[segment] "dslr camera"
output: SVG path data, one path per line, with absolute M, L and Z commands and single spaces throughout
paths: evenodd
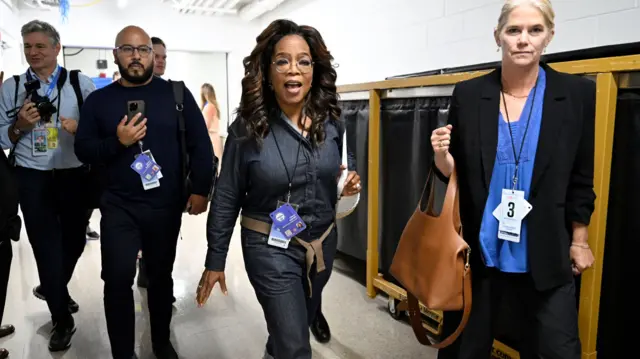
M 47 96 L 41 96 L 36 92 L 40 87 L 40 83 L 37 79 L 24 84 L 27 94 L 27 96 L 31 95 L 31 100 L 34 104 L 42 120 L 47 123 L 51 121 L 51 116 L 57 112 L 56 108 Z

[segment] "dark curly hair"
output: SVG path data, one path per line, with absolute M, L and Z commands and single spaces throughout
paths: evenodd
M 245 123 L 249 138 L 253 138 L 260 144 L 269 131 L 268 118 L 279 109 L 274 92 L 269 88 L 268 84 L 273 54 L 276 44 L 284 37 L 290 35 L 298 35 L 305 39 L 310 49 L 313 63 L 313 84 L 305 100 L 305 115 L 311 119 L 310 136 L 313 144 L 321 143 L 325 140 L 324 123 L 327 117 L 339 122 L 341 110 L 338 106 L 338 96 L 335 83 L 337 78 L 336 71 L 332 65 L 333 57 L 327 49 L 323 39 L 319 32 L 315 28 L 308 26 L 300 26 L 290 20 L 274 20 L 256 39 L 257 44 L 250 55 L 244 58 L 245 75 L 242 81 L 242 96 L 238 112 Z

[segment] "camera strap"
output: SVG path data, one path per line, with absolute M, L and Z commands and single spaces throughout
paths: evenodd
M 53 89 L 57 87 L 58 91 L 59 92 L 63 85 L 66 80 L 66 70 L 59 65 L 58 65 L 55 71 L 54 77 L 46 91 L 45 96 L 50 98 L 53 91 Z M 30 67 L 26 73 L 26 77 L 28 82 L 35 81 L 34 76 L 35 76 L 37 80 L 37 76 L 33 75 Z M 64 72 L 64 76 L 62 76 L 63 74 Z

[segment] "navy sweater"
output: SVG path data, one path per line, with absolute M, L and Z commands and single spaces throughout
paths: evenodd
M 155 77 L 148 85 L 137 87 L 125 87 L 117 83 L 113 83 L 90 94 L 83 105 L 75 141 L 75 153 L 79 160 L 88 164 L 103 164 L 106 168 L 106 189 L 107 193 L 127 202 L 145 203 L 157 207 L 173 206 L 180 203 L 182 190 L 182 162 L 179 138 L 178 120 L 172 85 L 163 79 Z M 206 196 L 212 186 L 213 170 L 213 151 L 203 116 L 192 94 L 185 87 L 184 100 L 184 113 L 186 127 L 187 149 L 191 160 L 190 164 L 193 193 Z M 136 144 L 127 148 L 119 142 L 117 135 L 117 126 L 127 112 L 127 101 L 144 100 L 146 109 L 147 131 L 143 143 L 144 150 L 150 150 L 157 163 L 161 166 L 162 177 L 159 187 L 144 191 L 140 175 L 130 167 L 136 155 L 140 153 L 140 147 Z

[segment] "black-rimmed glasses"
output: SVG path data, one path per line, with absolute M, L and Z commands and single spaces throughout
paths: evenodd
M 275 65 L 276 71 L 280 73 L 284 73 L 288 71 L 292 68 L 292 63 L 289 59 L 285 58 L 279 58 L 272 62 L 273 65 Z M 298 69 L 302 74 L 307 73 L 311 71 L 313 67 L 314 62 L 307 58 L 299 59 L 296 63 Z
M 150 55 L 152 53 L 153 49 L 150 47 L 146 45 L 138 46 L 126 45 L 125 45 L 115 48 L 123 54 L 127 56 L 132 56 L 136 50 L 137 50 L 140 55 L 145 57 Z

